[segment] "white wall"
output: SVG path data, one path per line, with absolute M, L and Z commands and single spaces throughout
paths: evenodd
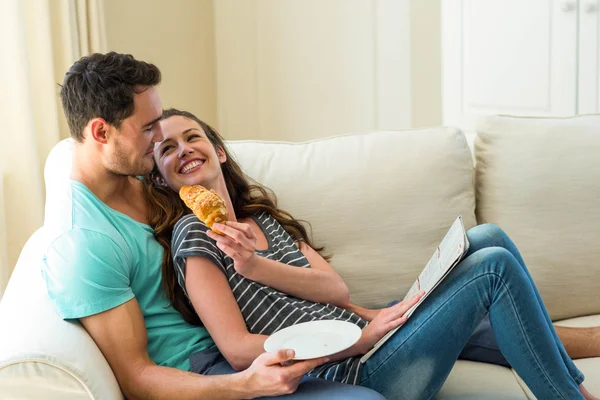
M 153 62 L 163 71 L 163 82 L 159 89 L 165 105 L 188 109 L 215 126 L 229 139 L 305 140 L 342 133 L 381 129 L 397 129 L 439 125 L 441 121 L 441 69 L 440 0 L 172 0 L 105 0 L 106 29 L 109 48 L 121 52 L 128 52 L 141 59 Z
M 10 275 L 14 266 L 9 267 L 8 262 L 8 258 L 6 240 L 6 230 L 4 214 L 4 173 L 0 168 L 0 299 L 3 294 Z
M 216 124 L 215 48 L 214 50 L 213 0 L 104 0 L 108 50 L 131 54 L 138 59 L 151 62 L 158 66 L 164 77 L 158 89 L 163 101 L 165 108 L 172 106 L 190 111 L 210 124 Z

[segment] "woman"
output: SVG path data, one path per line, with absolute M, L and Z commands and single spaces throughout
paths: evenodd
M 171 303 L 190 321 L 199 323 L 198 315 L 233 369 L 244 369 L 261 353 L 266 336 L 285 327 L 313 319 L 343 319 L 362 327 L 362 337 L 353 347 L 330 357 L 330 362 L 312 371 L 308 375 L 369 387 L 389 398 L 431 398 L 441 387 L 471 333 L 488 312 L 502 352 L 539 399 L 595 399 L 581 384 L 583 377 L 566 354 L 518 250 L 504 232 L 491 224 L 469 229 L 470 250 L 466 257 L 427 299 L 408 321 L 403 315 L 423 294 L 381 310 L 367 310 L 350 303 L 346 285 L 312 243 L 304 227 L 288 213 L 279 209 L 263 187 L 248 182 L 240 168 L 228 154 L 222 139 L 214 130 L 191 114 L 175 110 L 166 110 L 161 125 L 164 141 L 156 145 L 154 154 L 158 171 L 146 187 L 154 214 L 150 217 L 158 240 L 166 248 L 163 273 Z M 196 219 L 178 198 L 177 193 L 182 186 L 200 184 L 219 193 L 226 202 L 231 221 L 214 227 L 227 235 L 217 235 Z M 358 360 L 386 333 L 400 324 L 404 324 L 364 365 Z M 199 354 L 199 364 L 211 364 L 210 355 Z

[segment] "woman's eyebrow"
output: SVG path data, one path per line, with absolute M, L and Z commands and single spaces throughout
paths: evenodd
M 169 138 L 167 139 L 166 139 L 159 143 L 159 149 L 163 147 L 166 143 L 169 143 L 173 141 L 173 140 Z
M 186 134 L 190 132 L 191 131 L 196 130 L 194 131 L 202 132 L 199 129 L 195 128 L 189 128 L 185 130 L 181 133 L 184 134 Z

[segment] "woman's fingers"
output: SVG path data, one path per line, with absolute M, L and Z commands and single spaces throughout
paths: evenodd
M 207 235 L 216 242 L 217 246 L 229 256 L 235 259 L 238 254 L 241 255 L 248 253 L 250 251 L 240 244 L 228 237 L 219 235 L 211 231 L 207 231 Z
M 426 292 L 422 291 L 412 297 L 393 306 L 389 309 L 390 311 L 387 319 L 388 321 L 392 320 L 396 320 L 399 318 L 403 317 L 405 313 L 409 311 L 413 306 L 419 302 Z
M 240 260 L 241 255 L 235 247 L 230 243 L 232 243 L 231 241 L 227 242 L 223 241 L 217 241 L 216 243 L 220 250 L 221 249 L 227 256 L 231 257 L 234 261 L 238 261 L 239 258 Z
M 224 226 L 230 227 L 238 230 L 242 232 L 248 239 L 252 239 L 255 236 L 249 224 L 231 221 L 227 221 L 223 224 L 219 223 L 219 225 Z
M 220 242 L 224 242 L 235 248 L 239 251 L 245 251 L 254 251 L 253 245 L 249 244 L 247 238 L 244 237 L 244 240 L 241 242 L 230 236 L 226 236 L 220 235 L 216 233 L 211 230 L 207 230 L 207 236 L 214 240 L 218 243 Z
M 396 328 L 396 327 L 400 326 L 406 322 L 408 318 L 406 315 L 402 315 L 402 316 L 390 321 L 386 324 L 386 331 L 388 332 L 391 330 Z
M 219 223 L 214 223 L 213 228 L 221 232 L 230 237 L 234 240 L 238 242 L 240 242 L 244 239 L 246 238 L 245 234 L 239 230 L 234 227 L 226 225 Z
M 250 240 L 256 240 L 253 232 L 248 224 L 240 223 L 231 221 L 227 221 L 226 224 L 218 223 L 214 223 L 213 227 L 219 231 L 231 237 L 235 240 L 239 242 Z
M 418 303 L 425 294 L 425 291 L 421 291 L 416 294 L 410 298 L 406 300 L 399 303 L 398 304 L 399 308 L 404 310 L 404 313 L 414 306 L 414 305 Z

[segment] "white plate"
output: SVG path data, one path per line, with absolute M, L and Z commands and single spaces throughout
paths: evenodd
M 356 325 L 348 322 L 332 320 L 318 320 L 294 325 L 283 329 L 271 335 L 264 343 L 264 347 L 267 352 L 272 352 L 281 349 L 293 349 L 295 352 L 294 360 L 303 360 L 321 357 L 340 352 L 350 347 L 360 339 L 361 335 L 361 329 Z

